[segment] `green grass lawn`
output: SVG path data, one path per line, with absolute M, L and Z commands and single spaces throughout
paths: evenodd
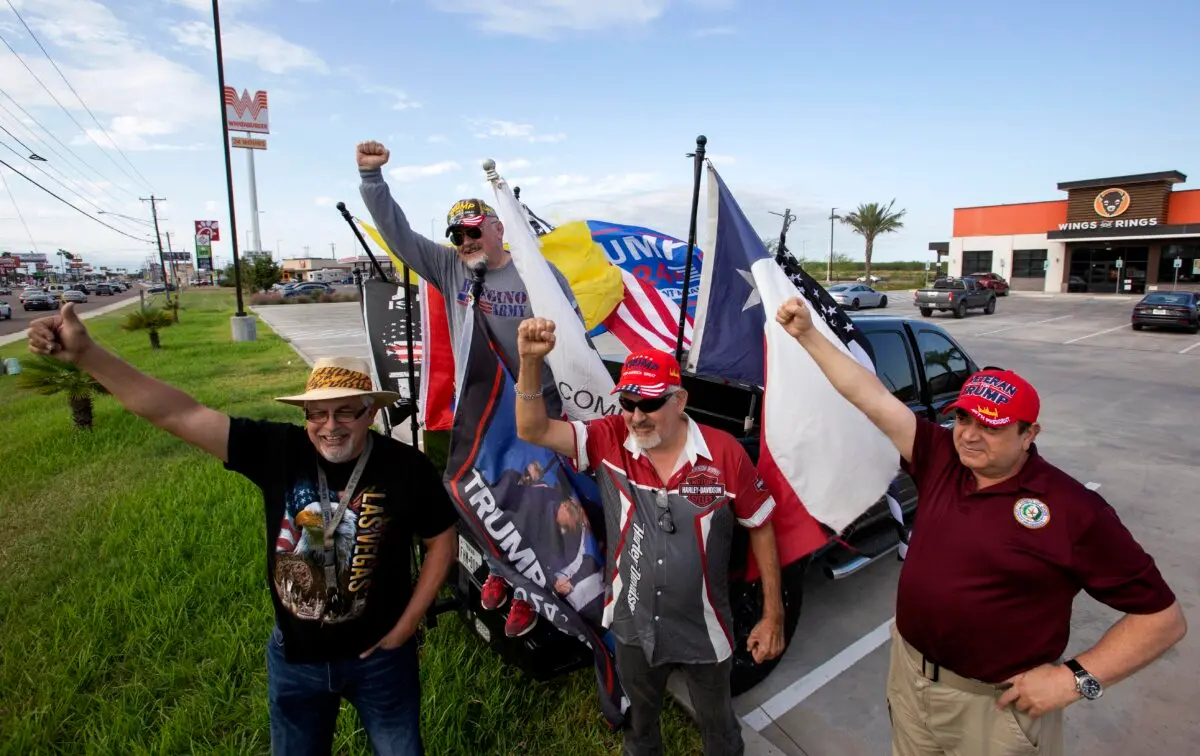
M 97 400 L 93 432 L 74 431 L 65 399 L 19 391 L 10 376 L 0 376 L 0 631 L 0 753 L 266 753 L 269 749 L 264 647 L 273 623 L 265 576 L 264 521 L 259 490 L 208 457 L 129 414 L 107 396 Z M 589 669 L 548 683 L 535 683 L 504 664 L 454 616 L 447 616 L 425 635 L 421 653 L 424 737 L 430 754 L 616 754 L 621 736 L 608 730 L 599 713 L 593 672 Z M 85 321 L 97 341 L 144 370 L 229 413 L 299 422 L 300 412 L 270 399 L 302 388 L 308 369 L 291 349 L 260 322 L 257 342 L 236 344 L 230 342 L 231 291 L 185 293 L 179 324 L 161 331 L 163 350 L 152 352 L 146 334 L 120 331 L 120 313 Z M 671 705 L 663 716 L 667 753 L 700 753 L 699 737 L 680 709 Z M 335 753 L 370 753 L 352 710 L 344 706 Z M 23 342 L 0 348 L 0 357 L 27 356 Z

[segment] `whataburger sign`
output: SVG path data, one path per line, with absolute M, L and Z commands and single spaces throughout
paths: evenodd
M 1074 231 L 1152 227 L 1160 224 L 1160 219 L 1155 217 L 1122 219 L 1118 217 L 1128 210 L 1132 201 L 1128 190 L 1116 187 L 1103 190 L 1096 195 L 1093 201 L 1093 208 L 1100 220 L 1065 222 L 1058 225 L 1058 231 Z

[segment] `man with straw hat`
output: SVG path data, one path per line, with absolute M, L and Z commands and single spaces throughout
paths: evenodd
M 29 333 L 29 350 L 80 366 L 106 388 L 126 409 L 219 459 L 260 487 L 265 505 L 268 575 L 276 623 L 266 649 L 273 752 L 330 752 L 341 698 L 353 703 L 377 754 L 420 754 L 419 681 L 414 633 L 445 579 L 457 548 L 456 514 L 435 468 L 420 451 L 371 430 L 374 413 L 399 399 L 396 393 L 375 390 L 366 360 L 341 356 L 317 361 L 303 393 L 278 400 L 304 409 L 306 425 L 235 418 L 203 405 L 185 393 L 143 373 L 93 342 L 70 303 L 58 314 L 32 322 Z M 414 587 L 410 570 L 410 545 L 415 534 L 429 548 Z

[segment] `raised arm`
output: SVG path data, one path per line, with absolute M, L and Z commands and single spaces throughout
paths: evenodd
M 432 283 L 445 296 L 453 296 L 454 292 L 446 292 L 445 285 L 450 279 L 451 266 L 460 264 L 453 251 L 413 231 L 404 213 L 392 196 L 389 188 L 383 177 L 382 168 L 388 161 L 391 153 L 379 142 L 368 141 L 358 144 L 356 157 L 361 179 L 360 194 L 380 233 L 393 253 L 400 257 L 420 277 Z
M 91 375 L 127 409 L 155 425 L 223 461 L 228 462 L 229 416 L 204 406 L 182 391 L 147 375 L 105 350 L 94 342 L 74 311 L 74 303 L 63 305 L 60 315 L 34 320 L 29 331 L 29 350 L 77 365 Z
M 896 398 L 878 378 L 849 355 L 840 350 L 814 327 L 810 310 L 801 298 L 795 297 L 781 305 L 775 319 L 809 354 L 833 386 L 844 398 L 861 411 L 882 431 L 889 437 L 905 461 L 911 461 L 916 431 L 916 419 L 912 411 Z
M 542 395 L 542 365 L 547 354 L 553 349 L 555 341 L 554 322 L 543 318 L 531 318 L 522 322 L 518 329 L 518 351 L 520 364 L 517 382 L 516 419 L 518 437 L 525 441 L 550 449 L 569 458 L 573 458 L 577 455 L 575 431 L 571 424 L 548 416 Z

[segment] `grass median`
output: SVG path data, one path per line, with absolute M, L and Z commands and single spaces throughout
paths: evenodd
M 265 574 L 264 525 L 260 491 L 240 476 L 224 471 L 220 463 L 124 411 L 110 396 L 96 399 L 94 431 L 75 431 L 65 397 L 43 397 L 16 388 L 14 378 L 0 375 L 0 481 L 0 732 L 0 751 L 15 753 L 268 752 L 269 744 L 264 647 L 273 623 Z M 421 657 L 423 735 L 430 754 L 612 754 L 620 751 L 620 735 L 609 731 L 599 713 L 593 672 L 587 669 L 548 683 L 536 683 L 506 665 L 453 615 L 425 634 Z M 206 404 L 232 414 L 300 422 L 299 411 L 270 401 L 303 385 L 308 369 L 288 345 L 260 322 L 257 342 L 230 342 L 231 291 L 185 293 L 179 323 L 161 331 L 162 350 L 152 352 L 146 333 L 120 331 L 121 312 L 85 322 L 97 341 L 145 371 L 187 391 Z M 697 734 L 680 709 L 669 705 L 663 716 L 667 753 L 700 752 Z M 366 754 L 371 750 L 351 708 L 343 707 L 335 753 Z M 24 357 L 23 342 L 0 348 L 0 357 Z

